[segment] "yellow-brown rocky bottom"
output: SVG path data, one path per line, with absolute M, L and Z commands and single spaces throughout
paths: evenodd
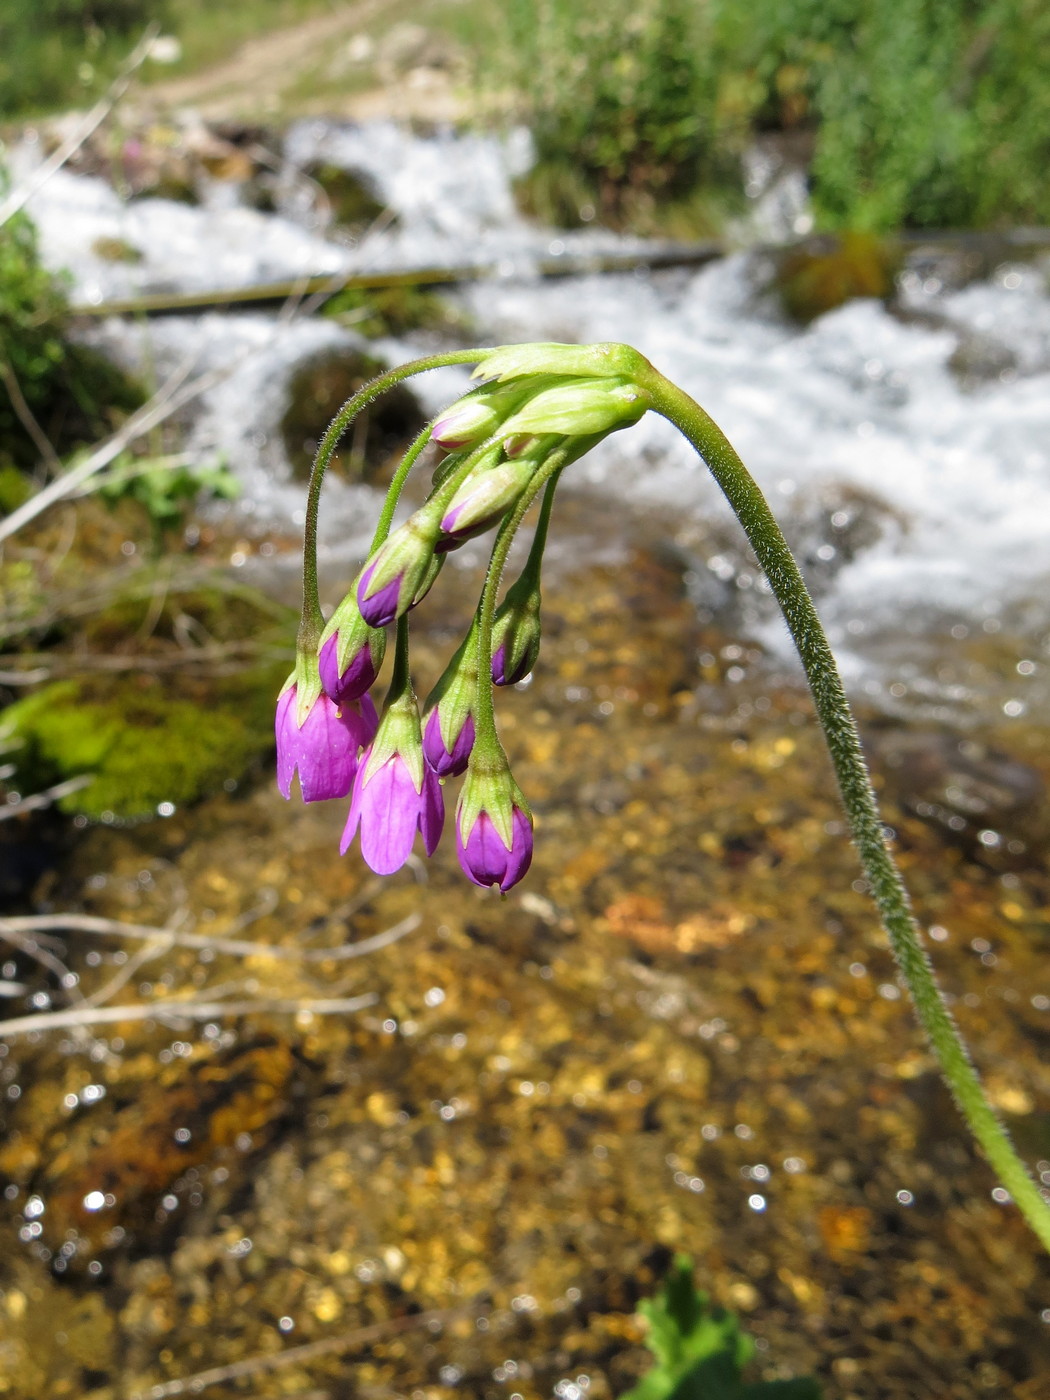
M 17 1086 L 0 1165 L 21 1194 L 6 1206 L 13 1236 L 30 1192 L 45 1203 L 40 1237 L 3 1252 L 4 1357 L 0 1392 L 22 1400 L 148 1396 L 161 1383 L 431 1309 L 465 1308 L 442 1324 L 395 1327 L 368 1344 L 205 1387 L 217 1396 L 540 1397 L 584 1375 L 594 1400 L 619 1394 L 646 1364 L 632 1310 L 679 1248 L 695 1255 L 700 1284 L 742 1317 L 761 1345 L 755 1376 L 817 1372 L 830 1398 L 1015 1395 L 1036 1400 L 1046 1356 L 1045 1261 L 1015 1209 L 992 1200 L 993 1179 L 966 1136 L 925 1049 L 861 885 L 806 696 L 741 641 L 698 627 L 673 575 L 647 555 L 620 572 L 598 568 L 562 581 L 550 595 L 544 660 L 532 686 L 499 702 L 514 773 L 538 812 L 536 859 L 530 877 L 504 901 L 474 889 L 458 873 L 450 830 L 435 860 L 381 883 L 337 847 L 346 804 L 286 805 L 269 785 L 127 830 L 91 828 L 41 900 L 147 924 L 187 910 L 184 927 L 219 934 L 273 891 L 273 909 L 236 935 L 284 946 L 331 947 L 376 933 L 418 910 L 415 932 L 361 961 L 240 958 L 178 946 L 142 966 L 114 1001 L 200 995 L 326 997 L 375 991 L 376 1006 L 351 1017 L 264 1015 L 178 1030 L 147 1022 L 105 1027 L 97 1056 L 63 1034 L 11 1045 L 3 1070 Z M 1031 853 L 1008 861 L 913 813 L 899 778 L 886 814 L 943 982 L 998 1105 L 1015 1125 L 1031 1160 L 1050 1157 L 1050 1080 L 1039 1056 L 1050 1030 L 1043 1004 L 1049 883 Z M 1020 720 L 976 737 L 1047 776 L 1046 734 Z M 88 994 L 112 976 L 113 941 L 70 934 L 66 956 Z M 451 625 L 434 610 L 420 618 L 421 693 L 450 647 Z M 32 1249 L 59 1251 L 70 1233 L 78 1247 L 58 1279 Z M 94 1189 L 112 1194 L 102 1229 L 77 1206 Z M 90 1082 L 107 1092 L 71 1110 L 65 1103 Z

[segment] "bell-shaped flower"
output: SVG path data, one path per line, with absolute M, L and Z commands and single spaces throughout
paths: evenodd
M 301 657 L 296 669 L 279 696 L 275 720 L 278 786 L 285 798 L 290 798 L 293 775 L 298 771 L 301 794 L 305 802 L 344 797 L 350 793 L 358 768 L 360 751 L 372 741 L 379 722 L 372 700 L 366 694 L 358 701 L 335 702 L 322 691 L 315 658 L 304 662 Z
M 474 711 L 477 703 L 477 629 L 473 625 L 428 698 L 424 709 L 423 732 L 423 751 L 428 764 L 439 777 L 456 776 L 465 770 L 475 739 Z
M 532 672 L 539 657 L 541 637 L 541 597 L 538 575 L 526 572 L 512 585 L 496 613 L 493 624 L 491 673 L 494 685 L 505 686 L 517 684 Z
M 511 775 L 501 751 L 497 760 L 487 753 L 484 761 L 472 761 L 460 795 L 456 816 L 457 855 L 464 872 L 472 882 L 484 887 L 497 885 L 504 894 L 525 875 L 531 863 L 533 851 L 533 820 L 527 802 Z
M 374 628 L 384 627 L 408 611 L 426 590 L 422 587 L 433 565 L 435 548 L 439 532 L 440 517 L 432 506 L 424 506 L 417 511 L 386 540 L 366 563 L 357 584 L 357 602 L 365 622 Z
M 444 816 L 443 796 L 437 776 L 424 761 L 418 709 L 410 689 L 389 704 L 381 720 L 372 747 L 362 758 L 354 784 L 351 807 L 339 850 L 345 854 L 360 827 L 362 855 L 370 868 L 380 875 L 393 874 L 409 859 L 417 830 L 421 833 L 427 855 L 433 854 L 440 838 Z
M 375 681 L 382 665 L 386 644 L 385 633 L 368 625 L 362 617 L 356 599 L 356 590 L 351 590 L 339 604 L 322 633 L 319 651 L 319 673 L 325 692 L 334 700 L 354 700 L 365 694 Z

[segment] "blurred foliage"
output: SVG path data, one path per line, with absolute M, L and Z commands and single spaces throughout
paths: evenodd
M 463 332 L 467 326 L 466 317 L 448 299 L 439 293 L 418 285 L 407 284 L 383 288 L 365 289 L 347 288 L 337 293 L 326 302 L 322 314 L 338 319 L 369 339 L 405 334 L 421 330 L 441 330 L 447 332 Z
M 503 11 L 507 34 L 506 61 L 512 80 L 522 92 L 537 154 L 536 168 L 523 184 L 523 199 L 533 213 L 570 227 L 597 217 L 608 224 L 638 227 L 651 222 L 654 210 L 690 194 L 700 186 L 729 180 L 733 164 L 715 138 L 714 69 L 711 58 L 709 9 L 681 0 L 603 0 L 602 4 L 562 0 L 508 0 Z
M 1050 8 L 1035 0 L 809 0 L 755 0 L 747 6 L 721 0 L 700 7 L 673 0 L 513 0 L 505 6 L 505 68 L 522 95 L 522 113 L 534 132 L 538 166 L 526 182 L 524 202 L 530 211 L 571 225 L 595 214 L 609 222 L 639 226 L 638 211 L 683 199 L 702 185 L 724 197 L 742 146 L 759 133 L 796 132 L 812 143 L 811 187 L 818 227 L 878 232 L 899 228 L 1050 222 L 1050 186 L 1044 176 L 1050 153 Z
M 0 117 L 15 117 L 85 104 L 101 93 L 149 23 L 156 22 L 179 38 L 184 58 L 174 69 L 217 61 L 243 40 L 270 27 L 293 23 L 305 14 L 329 8 L 332 0 L 238 0 L 233 4 L 216 6 L 209 0 L 0 0 Z M 147 64 L 143 74 L 148 78 L 153 65 Z
M 815 137 L 811 192 L 821 226 L 881 231 L 897 227 L 978 226 L 993 223 L 1046 223 L 1050 217 L 1050 192 L 1041 174 L 1050 155 L 1050 88 L 1046 55 L 1050 50 L 1050 13 L 1040 0 L 896 0 L 756 0 L 745 9 L 720 0 L 716 43 L 724 70 L 749 76 L 751 87 L 741 111 L 756 129 L 810 128 Z
M 696 1289 L 692 1274 L 692 1260 L 679 1254 L 656 1297 L 640 1302 L 639 1311 L 650 1325 L 645 1343 L 656 1359 L 654 1365 L 621 1400 L 820 1400 L 821 1391 L 813 1378 L 750 1382 L 741 1381 L 741 1370 L 756 1352 L 755 1343 L 742 1331 L 736 1315 L 711 1305 L 706 1295 Z
M 198 463 L 160 458 L 139 458 L 124 452 L 96 487 L 101 498 L 108 503 L 131 499 L 144 509 L 153 528 L 156 544 L 161 544 L 165 531 L 184 525 L 191 506 L 212 499 L 234 500 L 240 493 L 241 485 L 223 459 Z
M 101 0 L 0 0 L 0 115 L 13 115 L 53 105 L 72 105 L 93 92 L 97 82 L 105 81 L 138 35 L 151 20 L 165 20 L 168 6 L 159 0 Z
M 95 440 L 113 427 L 112 411 L 129 411 L 142 402 L 142 393 L 123 373 L 89 348 L 73 344 L 68 338 L 68 307 L 63 284 L 40 265 L 34 226 L 20 213 L 5 223 L 0 243 L 0 472 L 4 472 L 2 488 L 3 503 L 18 503 L 19 490 L 10 470 L 34 468 L 41 454 L 23 420 L 26 415 L 13 400 L 8 381 L 13 380 L 26 406 L 59 455 L 78 444 Z

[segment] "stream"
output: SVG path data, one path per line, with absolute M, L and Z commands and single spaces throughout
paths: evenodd
M 682 1249 L 716 1301 L 737 1311 L 758 1343 L 756 1378 L 817 1373 L 830 1400 L 1044 1395 L 1050 1315 L 1046 1261 L 968 1139 L 917 1030 L 856 867 L 808 700 L 771 598 L 717 489 L 667 424 L 654 418 L 606 441 L 565 483 L 550 542 L 542 663 L 497 706 L 512 765 L 538 816 L 534 870 L 504 901 L 464 885 L 451 845 L 384 882 L 337 850 L 346 804 L 285 805 L 266 776 L 138 825 L 85 824 L 26 912 L 74 911 L 169 930 L 153 943 L 70 932 L 48 946 L 86 995 L 127 974 L 119 1001 L 154 1001 L 154 1018 L 0 1042 L 5 1105 L 0 1394 L 24 1400 L 212 1395 L 612 1400 L 645 1369 L 635 1308 Z M 1050 1185 L 1048 689 L 1050 670 L 1050 299 L 1045 258 L 935 241 L 908 254 L 891 301 L 855 300 L 801 328 L 780 311 L 768 251 L 739 251 L 702 267 L 537 279 L 538 261 L 646 250 L 605 230 L 546 231 L 516 214 L 511 184 L 530 159 L 526 141 L 306 122 L 291 127 L 273 164 L 272 211 L 250 208 L 218 177 L 198 205 L 122 197 L 101 175 L 59 171 L 30 202 L 47 262 L 70 270 L 72 301 L 92 305 L 143 292 L 241 287 L 313 274 L 492 264 L 496 275 L 445 291 L 463 343 L 628 340 L 705 406 L 742 454 L 796 547 L 854 698 L 886 817 L 939 973 L 995 1102 L 1027 1158 Z M 156 375 L 231 367 L 183 418 L 187 450 L 227 461 L 244 492 L 206 510 L 237 575 L 283 601 L 295 601 L 304 491 L 284 432 L 297 374 L 362 350 L 392 364 L 451 340 L 438 329 L 372 342 L 333 319 L 221 312 L 95 322 L 83 334 L 123 364 Z M 417 690 L 426 693 L 469 619 L 485 559 L 484 539 L 457 552 L 413 624 Z M 374 485 L 333 475 L 326 486 L 320 549 L 326 602 L 335 603 L 366 548 L 380 497 Z M 321 164 L 356 172 L 387 213 L 354 239 L 329 222 L 302 172 Z M 189 1020 L 172 1003 L 190 994 L 202 1000 L 372 998 L 359 1012 L 273 1010 Z M 790 173 L 756 186 L 752 228 L 775 240 L 799 225 L 805 197 Z M 421 412 L 433 413 L 469 381 L 450 369 L 413 382 Z M 9 154 L 16 177 L 41 158 L 31 138 Z M 246 952 L 179 939 L 200 934 L 258 944 Z M 349 945 L 391 931 L 388 944 L 358 960 Z

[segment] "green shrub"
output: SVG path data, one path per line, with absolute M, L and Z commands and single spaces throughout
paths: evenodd
M 725 89 L 747 94 L 738 105 L 754 129 L 811 129 L 815 144 L 810 180 L 819 227 L 882 231 L 900 227 L 976 226 L 1008 222 L 1045 223 L 1050 217 L 1050 196 L 1043 173 L 1050 154 L 1050 92 L 1045 55 L 1050 47 L 1050 12 L 1037 0 L 900 0 L 892 6 L 881 0 L 755 0 L 746 7 L 719 0 L 716 39 L 720 71 L 730 75 Z
M 606 223 L 638 225 L 655 207 L 685 198 L 703 182 L 717 178 L 725 164 L 715 138 L 713 88 L 705 7 L 678 0 L 609 0 L 601 5 L 563 0 L 510 0 L 503 10 L 507 33 L 507 65 L 520 92 L 536 148 L 537 166 L 524 193 L 534 212 L 572 226 L 599 215 Z
M 111 410 L 128 411 L 142 402 L 141 391 L 118 370 L 97 354 L 68 340 L 68 306 L 63 283 L 40 265 L 34 226 L 20 213 L 6 223 L 0 238 L 0 371 L 0 435 L 0 467 L 33 468 L 41 455 L 12 399 L 6 380 L 13 376 L 24 402 L 60 456 L 77 444 L 97 439 L 112 427 Z

